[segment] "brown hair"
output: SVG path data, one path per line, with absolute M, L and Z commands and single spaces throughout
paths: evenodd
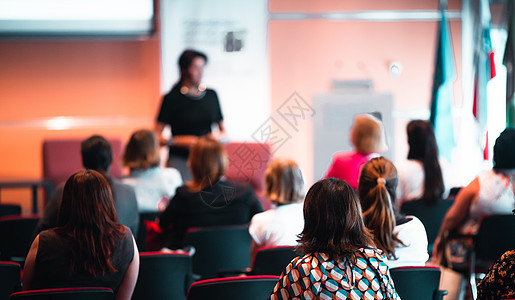
M 136 131 L 132 134 L 123 154 L 122 159 L 123 165 L 128 167 L 132 170 L 137 169 L 145 170 L 151 167 L 159 166 L 160 162 L 159 147 L 157 138 L 154 132 L 146 129 Z
M 66 182 L 63 193 L 63 197 L 59 208 L 56 232 L 63 234 L 71 238 L 72 243 L 71 264 L 71 273 L 80 273 L 85 272 L 97 276 L 116 271 L 112 262 L 112 256 L 116 243 L 125 235 L 125 228 L 117 222 L 117 217 L 114 206 L 114 202 L 109 183 L 103 175 L 93 170 L 83 170 L 75 173 Z
M 266 185 L 265 189 L 265 193 L 272 203 L 279 205 L 293 203 L 302 201 L 304 194 L 304 183 L 302 174 L 300 169 L 296 162 L 286 159 L 274 159 L 268 166 L 265 173 L 265 181 Z
M 189 167 L 192 173 L 193 181 L 187 184 L 190 190 L 197 191 L 213 184 L 221 178 L 225 173 L 227 166 L 227 157 L 226 152 L 222 144 L 216 140 L 204 137 L 200 137 L 195 145 L 191 148 L 188 160 Z
M 396 244 L 404 245 L 393 232 L 396 225 L 396 212 L 393 204 L 395 200 L 395 192 L 397 185 L 397 171 L 394 165 L 390 161 L 383 157 L 379 157 L 371 160 L 363 166 L 359 180 L 358 189 L 358 193 L 363 213 L 363 218 L 366 226 L 373 233 L 375 245 L 389 256 L 395 258 L 395 249 Z
M 366 248 L 375 246 L 371 235 L 364 224 L 358 198 L 353 190 L 348 183 L 342 180 L 333 178 L 329 178 L 318 181 L 309 189 L 304 202 L 304 217 L 305 221 L 304 228 L 300 236 L 298 249 L 304 253 L 322 252 L 327 254 L 333 259 L 348 257 L 354 262 L 356 258 L 354 252 L 360 248 Z
M 371 153 L 375 152 L 382 153 L 388 150 L 385 139 L 385 135 L 382 123 L 380 120 L 369 114 L 362 114 L 355 116 L 351 130 L 351 142 L 356 148 L 357 152 L 362 153 Z

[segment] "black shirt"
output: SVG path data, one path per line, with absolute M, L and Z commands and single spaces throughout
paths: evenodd
M 251 186 L 247 184 L 230 182 L 224 180 L 220 180 L 199 192 L 190 192 L 187 186 L 182 186 L 177 189 L 175 195 L 171 200 L 167 208 L 160 217 L 159 224 L 166 232 L 166 243 L 169 248 L 176 248 L 181 247 L 187 230 L 192 227 L 220 226 L 229 225 L 248 224 L 254 215 L 263 211 L 262 205 L 260 201 L 256 196 Z
M 213 123 L 217 123 L 223 120 L 219 102 L 216 92 L 207 88 L 203 95 L 197 98 L 182 94 L 179 87 L 175 86 L 169 93 L 164 96 L 157 119 L 159 122 L 171 125 L 172 135 L 190 135 L 201 136 L 211 133 L 211 127 Z
M 117 242 L 112 254 L 111 261 L 113 266 L 117 271 L 98 276 L 84 273 L 71 273 L 70 268 L 71 261 L 72 241 L 70 237 L 59 233 L 54 229 L 43 231 L 39 234 L 39 245 L 35 263 L 35 267 L 34 288 L 38 289 L 49 288 L 78 287 L 107 287 L 112 289 L 116 293 L 118 288 L 122 281 L 126 271 L 134 256 L 134 249 L 132 233 L 128 227 L 125 227 L 126 233 L 124 237 Z

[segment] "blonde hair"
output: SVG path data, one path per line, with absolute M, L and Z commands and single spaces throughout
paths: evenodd
M 159 166 L 160 163 L 159 148 L 157 137 L 153 131 L 146 129 L 142 129 L 136 131 L 132 134 L 128 143 L 125 148 L 122 158 L 123 165 L 128 167 L 132 170 L 137 169 L 145 170 L 151 167 Z
M 226 151 L 221 143 L 213 139 L 204 137 L 200 137 L 195 145 L 191 148 L 188 160 L 188 164 L 193 178 L 192 182 L 188 183 L 188 187 L 193 191 L 197 191 L 211 185 L 220 179 L 225 173 L 228 164 Z
M 374 153 L 372 152 L 383 153 L 389 149 L 387 148 L 385 134 L 382 122 L 380 120 L 369 114 L 361 114 L 356 116 L 355 116 L 352 128 L 351 129 L 351 141 L 358 152 L 363 153 Z
M 286 159 L 275 159 L 269 163 L 265 173 L 265 194 L 273 204 L 280 205 L 303 201 L 304 193 L 304 183 L 302 174 L 300 169 L 296 162 Z

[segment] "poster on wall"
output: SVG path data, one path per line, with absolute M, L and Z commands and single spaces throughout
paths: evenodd
M 160 5 L 161 31 L 161 60 L 162 66 L 161 91 L 164 96 L 179 79 L 178 59 L 183 50 L 190 48 L 204 52 L 208 57 L 208 63 L 205 68 L 202 83 L 217 92 L 222 108 L 228 140 L 246 141 L 251 139 L 251 135 L 270 113 L 270 96 L 267 45 L 267 23 L 268 19 L 267 0 L 249 1 L 227 0 L 161 0 Z

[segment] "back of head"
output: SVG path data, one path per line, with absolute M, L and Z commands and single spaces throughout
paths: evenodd
M 375 152 L 379 153 L 383 153 L 388 150 L 384 129 L 381 121 L 375 117 L 369 114 L 360 114 L 355 117 L 351 130 L 351 141 L 356 148 L 357 152 L 366 154 Z
M 298 164 L 291 160 L 275 159 L 270 162 L 265 173 L 265 182 L 266 184 L 265 193 L 272 203 L 279 205 L 287 204 L 302 201 L 304 194 L 304 183 L 301 171 Z
M 389 255 L 394 255 L 394 250 L 396 242 L 401 243 L 393 233 L 394 228 L 396 224 L 394 203 L 395 199 L 395 192 L 397 185 L 397 172 L 394 165 L 390 161 L 383 157 L 379 157 L 371 160 L 364 165 L 361 171 L 358 188 L 358 193 L 363 211 L 363 218 L 366 226 L 373 233 L 375 245 Z
M 515 128 L 511 127 L 507 127 L 500 135 L 496 140 L 494 147 L 493 164 L 494 162 L 493 168 L 497 171 L 507 170 L 511 170 L 515 169 Z
M 117 216 L 115 211 L 113 198 L 109 184 L 103 175 L 93 170 L 76 171 L 67 181 L 64 188 L 62 200 L 58 211 L 57 230 L 72 238 L 72 272 L 85 272 L 95 275 L 104 274 L 115 270 L 112 264 L 111 257 L 116 242 L 124 233 L 123 227 L 117 223 Z
M 94 135 L 84 140 L 81 144 L 81 152 L 83 165 L 86 169 L 90 169 L 105 173 L 108 172 L 113 159 L 112 148 L 109 142 L 103 137 L 99 135 Z
M 188 162 L 193 178 L 193 187 L 201 189 L 210 185 L 219 180 L 225 173 L 227 166 L 227 156 L 224 148 L 222 144 L 216 140 L 204 137 L 200 137 L 197 142 L 190 150 Z
M 408 159 L 417 160 L 423 163 L 424 171 L 424 188 L 422 198 L 427 204 L 435 204 L 440 200 L 444 192 L 444 183 L 438 156 L 438 148 L 433 128 L 430 122 L 421 120 L 415 120 L 409 122 L 407 126 L 407 132 L 409 148 Z
M 362 217 L 362 213 L 358 199 L 354 191 L 347 182 L 333 178 L 327 178 L 317 182 L 309 189 L 304 202 L 304 215 L 305 221 L 304 228 L 300 236 L 299 245 L 299 249 L 305 253 L 321 252 L 327 254 L 334 259 L 345 257 L 355 258 L 353 252 L 360 248 L 364 248 L 373 246 L 373 242 L 369 232 L 364 225 Z
M 153 167 L 159 166 L 160 162 L 158 141 L 154 131 L 143 129 L 134 132 L 131 137 L 126 147 L 122 157 L 123 165 L 129 167 L 131 170 L 136 169 L 144 170 Z
M 85 170 L 77 172 L 70 177 L 65 184 L 62 201 L 59 209 L 57 225 L 61 227 L 65 226 L 81 230 L 103 226 L 107 223 L 117 221 L 117 217 L 114 206 L 114 202 L 110 186 L 106 178 L 101 174 L 93 170 Z

